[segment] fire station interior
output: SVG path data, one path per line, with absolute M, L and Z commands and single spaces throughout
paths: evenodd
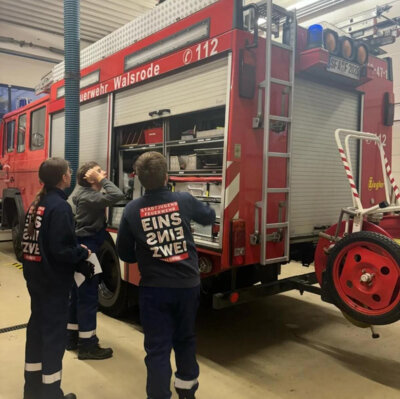
M 400 227 L 395 224 L 400 216 L 400 194 L 395 182 L 400 179 L 400 0 L 204 0 L 81 0 L 79 21 L 81 60 L 95 74 L 113 53 L 101 54 L 107 36 L 118 47 L 117 29 L 126 40 L 135 19 L 146 34 L 116 51 L 125 64 L 132 54 L 124 47 L 134 46 L 144 38 L 149 51 L 167 56 L 166 69 L 173 63 L 175 52 L 181 51 L 184 63 L 146 81 L 133 81 L 135 68 L 124 68 L 119 76 L 131 80 L 127 87 L 104 94 L 100 84 L 112 82 L 115 65 L 95 82 L 99 93 L 93 102 L 83 97 L 92 83 L 81 85 L 79 162 L 95 160 L 107 171 L 107 176 L 123 193 L 125 198 L 106 210 L 109 251 L 102 255 L 97 332 L 101 345 L 113 349 L 113 357 L 103 360 L 79 360 L 76 351 L 66 351 L 63 358 L 62 387 L 65 393 L 74 392 L 79 399 L 146 398 L 146 374 L 144 340 L 137 299 L 137 268 L 119 261 L 114 242 L 126 204 L 146 193 L 134 169 L 137 158 L 150 150 L 165 155 L 168 169 L 168 189 L 174 192 L 188 192 L 217 213 L 214 224 L 206 226 L 191 221 L 190 229 L 199 254 L 202 294 L 196 323 L 197 355 L 200 371 L 197 399 L 293 399 L 395 399 L 400 397 L 400 340 L 400 233 Z M 31 310 L 21 257 L 17 258 L 18 217 L 13 213 L 18 206 L 26 209 L 25 198 L 34 198 L 36 185 L 17 186 L 18 179 L 43 157 L 67 155 L 68 140 L 65 122 L 63 77 L 42 85 L 44 76 L 59 71 L 65 56 L 63 2 L 0 0 L 0 145 L 0 188 L 2 192 L 0 220 L 0 399 L 23 398 L 26 330 Z M 209 60 L 216 48 L 210 40 L 184 54 L 185 44 L 161 52 L 171 39 L 179 40 L 179 33 L 197 34 L 185 21 L 196 20 L 196 13 L 206 14 L 207 38 L 221 31 L 218 44 L 227 46 L 222 53 Z M 244 46 L 249 55 L 263 45 L 268 55 L 268 25 L 274 39 L 269 79 L 258 79 L 269 71 L 265 56 L 260 67 L 248 55 L 236 63 L 233 46 Z M 218 28 L 227 24 L 218 3 L 241 4 L 242 15 L 229 19 L 243 35 L 229 36 Z M 175 79 L 184 86 L 145 95 L 146 88 L 158 81 L 166 87 Z M 298 49 L 290 56 L 291 26 L 295 26 Z M 355 137 L 358 141 L 335 141 L 334 130 Z M 360 59 L 354 54 L 346 58 L 347 45 L 364 49 Z M 97 43 L 94 63 L 81 56 Z M 271 139 L 270 147 L 253 135 L 254 130 Z M 250 255 L 261 260 L 251 265 L 240 263 Z M 29 112 L 29 104 L 41 98 L 44 104 Z M 213 26 L 214 16 L 206 12 L 214 6 L 220 20 Z M 198 56 L 197 65 L 187 66 L 189 55 Z M 344 198 L 350 202 L 330 209 L 330 200 L 340 203 Z M 359 273 L 346 270 L 350 257 Z M 234 107 L 252 101 L 251 117 L 245 116 L 249 106 Z M 270 181 L 257 190 L 251 181 Z M 271 26 L 268 21 L 269 4 L 274 8 Z M 272 161 L 278 165 L 273 173 L 267 170 Z M 213 262 L 219 262 L 218 274 L 213 275 Z M 341 45 L 330 53 L 331 40 Z M 175 373 L 175 356 L 172 350 L 171 365 Z M 234 247 L 243 238 L 245 249 Z M 172 398 L 178 398 L 172 379 Z M 140 49 L 138 58 L 147 56 L 146 50 Z M 284 183 L 271 185 L 281 175 Z M 375 135 L 357 136 L 357 132 L 369 132 Z M 382 148 L 390 159 L 380 158 Z M 26 106 L 27 112 L 21 116 L 18 110 Z M 150 58 L 153 74 L 156 57 Z M 163 24 L 160 32 L 151 24 Z M 175 33 L 175 23 L 184 28 Z M 347 294 L 358 285 L 357 294 Z M 153 43 L 145 38 L 154 34 Z

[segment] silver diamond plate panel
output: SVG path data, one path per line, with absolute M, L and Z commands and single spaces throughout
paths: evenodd
M 219 0 L 168 0 L 148 12 L 142 16 L 134 20 L 82 50 L 80 63 L 82 69 L 89 66 L 146 37 L 212 4 Z M 64 61 L 53 67 L 52 72 L 54 82 L 64 79 Z

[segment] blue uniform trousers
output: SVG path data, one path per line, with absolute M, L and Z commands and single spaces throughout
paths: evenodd
M 79 288 L 74 281 L 70 296 L 68 326 L 68 340 L 78 342 L 80 348 L 86 348 L 94 345 L 99 342 L 96 332 L 97 322 L 98 298 L 98 290 L 99 278 L 98 275 L 89 280 L 86 279 Z
M 175 388 L 191 389 L 198 384 L 199 368 L 196 358 L 195 325 L 195 321 L 199 303 L 200 287 L 188 288 L 169 288 L 147 287 L 140 286 L 139 293 L 140 319 L 144 330 L 144 346 L 147 354 L 145 361 L 147 368 L 147 393 L 148 399 L 171 399 L 170 381 L 172 372 L 170 361 L 171 349 L 174 349 L 176 361 Z
M 71 292 L 68 325 L 68 341 L 75 341 L 79 339 L 79 348 L 87 348 L 97 344 L 99 340 L 96 334 L 98 302 L 98 292 L 99 276 L 95 275 L 92 279 L 84 281 L 79 288 L 74 281 Z M 77 237 L 79 243 L 85 245 L 94 253 L 98 254 L 99 250 L 105 239 L 105 230 L 102 230 L 94 235 L 85 237 Z
M 31 283 L 27 283 L 28 289 L 31 299 L 31 315 L 28 323 L 26 344 L 25 361 L 25 376 L 24 399 L 58 399 L 63 398 L 63 393 L 60 387 L 62 370 L 62 360 L 65 349 L 66 330 L 68 315 L 68 289 L 51 292 Z

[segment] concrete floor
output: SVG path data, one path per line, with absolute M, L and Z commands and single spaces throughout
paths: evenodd
M 400 324 L 396 324 L 378 328 L 381 339 L 373 340 L 368 329 L 359 329 L 349 324 L 333 306 L 322 303 L 319 297 L 311 294 L 300 295 L 295 292 L 268 298 L 255 302 L 220 311 L 201 310 L 198 319 L 198 359 L 201 367 L 199 399 L 306 399 L 394 399 L 400 397 L 399 358 L 400 340 Z M 98 313 L 98 331 L 102 345 L 114 347 L 114 358 L 101 361 L 79 361 L 75 353 L 65 353 L 62 386 L 65 392 L 75 392 L 79 399 L 86 399 L 145 398 L 145 376 L 143 336 L 134 315 L 123 321 L 110 318 Z M 0 243 L 0 329 L 26 323 L 29 316 L 29 299 L 21 270 L 16 267 L 10 243 Z M 22 399 L 25 329 L 0 334 L 0 399 Z M 288 266 L 294 270 L 300 266 Z

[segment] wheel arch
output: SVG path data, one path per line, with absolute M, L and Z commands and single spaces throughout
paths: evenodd
M 2 203 L 3 203 L 2 210 L 2 223 L 3 227 L 7 227 L 11 228 L 14 219 L 16 216 L 21 227 L 22 227 L 24 223 L 24 219 L 25 213 L 23 205 L 22 198 L 21 194 L 19 190 L 14 188 L 8 188 L 3 190 Z

